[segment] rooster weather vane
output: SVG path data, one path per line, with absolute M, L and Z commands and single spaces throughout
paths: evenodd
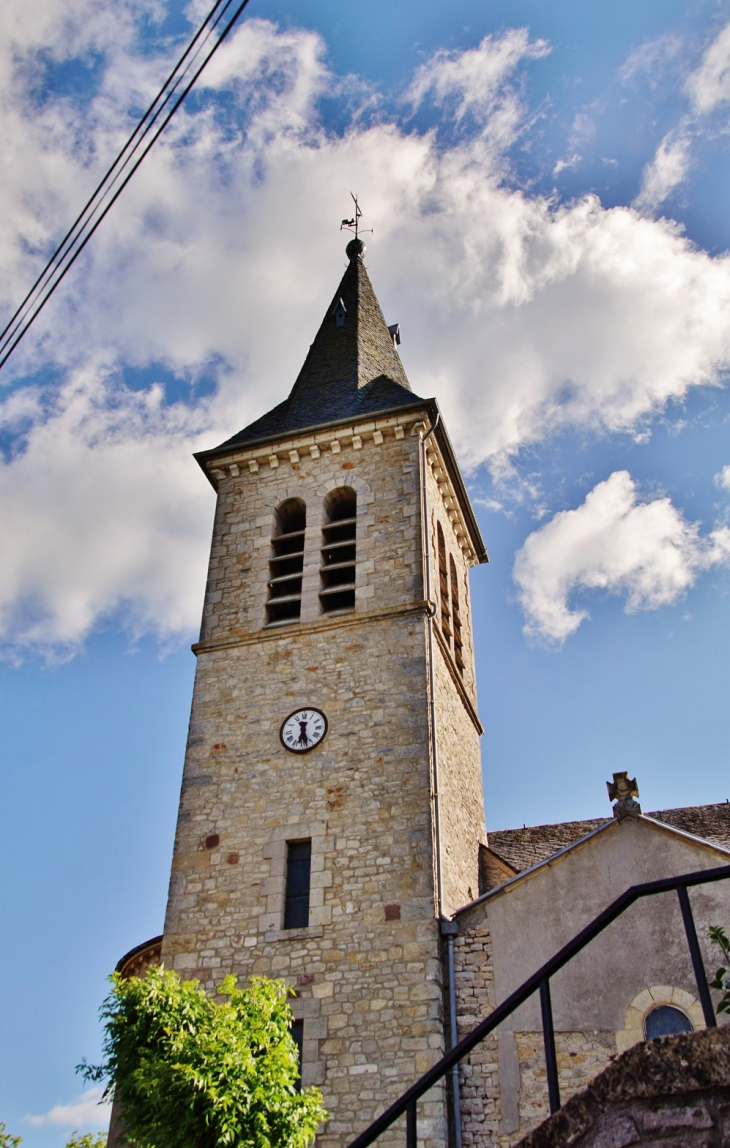
M 355 238 L 358 239 L 361 232 L 359 226 L 359 221 L 363 214 L 359 206 L 357 194 L 351 193 L 351 197 L 355 206 L 355 213 L 353 218 L 349 219 L 346 218 L 341 221 L 340 230 L 346 229 L 354 232 Z M 373 234 L 373 229 L 364 229 L 361 234 L 369 233 Z

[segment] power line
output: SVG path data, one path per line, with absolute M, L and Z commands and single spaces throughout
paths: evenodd
M 233 28 L 249 0 L 241 2 L 152 136 L 112 195 L 112 190 L 152 132 L 158 119 L 203 52 L 208 48 L 211 38 L 235 0 L 217 0 L 131 135 L 0 335 L 0 369 L 4 365 L 87 244 L 188 94 L 218 48 Z M 102 203 L 111 195 L 102 211 Z
M 54 272 L 63 266 L 63 261 L 68 258 L 97 208 L 147 134 L 190 66 L 190 57 L 198 54 L 200 46 L 195 51 L 195 46 L 202 37 L 204 43 L 232 0 L 216 0 L 215 4 L 165 81 L 162 88 L 149 107 L 60 244 L 20 305 L 0 335 L 0 354 L 7 348 L 42 292 L 51 281 Z

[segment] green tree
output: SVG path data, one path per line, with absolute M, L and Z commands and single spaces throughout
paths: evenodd
M 107 1134 L 99 1132 L 95 1133 L 90 1132 L 83 1134 L 74 1131 L 67 1142 L 66 1148 L 106 1148 L 107 1140 Z
M 292 990 L 282 981 L 253 978 L 244 989 L 236 987 L 236 977 L 226 977 L 219 989 L 220 1003 L 206 994 L 196 981 L 182 982 L 175 972 L 152 967 L 143 979 L 112 976 L 112 988 L 100 1011 L 105 1023 L 104 1062 L 96 1067 L 83 1064 L 78 1067 L 88 1081 L 107 1081 L 105 1095 L 118 1097 L 127 1142 L 134 1148 L 304 1148 L 313 1139 L 318 1124 L 327 1117 L 318 1089 L 299 1090 L 298 1052 L 290 1033 L 292 1014 L 287 999 Z
M 711 987 L 724 993 L 716 1007 L 716 1012 L 730 1011 L 730 975 L 727 967 L 721 966 L 717 969 L 714 979 L 709 982 Z M 730 940 L 722 927 L 714 926 L 709 928 L 709 939 L 719 947 L 726 962 L 730 966 Z
M 106 1133 L 88 1133 L 81 1135 L 74 1130 L 67 1142 L 66 1148 L 106 1148 L 107 1138 Z M 13 1136 L 6 1131 L 6 1126 L 4 1122 L 0 1122 L 0 1148 L 19 1148 L 23 1137 Z
M 0 1148 L 18 1148 L 22 1141 L 22 1137 L 14 1136 L 7 1132 L 6 1123 L 0 1121 Z

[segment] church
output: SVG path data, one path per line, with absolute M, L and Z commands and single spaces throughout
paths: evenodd
M 284 978 L 290 982 L 303 1085 L 318 1084 L 331 1117 L 316 1140 L 320 1148 L 344 1148 L 449 1048 L 455 1025 L 462 1036 L 630 884 L 730 863 L 730 805 L 642 814 L 638 805 L 598 821 L 486 833 L 468 572 L 489 559 L 437 401 L 413 393 L 398 354 L 399 327 L 387 324 L 367 274 L 364 243 L 357 236 L 347 244 L 347 265 L 288 399 L 220 445 L 195 456 L 217 498 L 192 705 L 164 934 L 127 954 L 118 967 L 129 976 L 158 961 L 212 990 L 228 973 Z M 657 897 L 608 929 L 604 940 L 555 978 L 553 1001 L 561 1094 L 578 1091 L 624 1049 L 655 1034 L 704 1026 L 676 904 Z M 538 1009 L 529 1001 L 460 1065 L 458 1088 L 438 1084 L 419 1105 L 419 1141 L 432 1145 L 512 1146 L 549 1113 Z M 730 924 L 730 890 L 722 883 L 692 893 L 698 931 L 704 938 L 709 924 Z M 399 1124 L 380 1143 L 405 1143 Z

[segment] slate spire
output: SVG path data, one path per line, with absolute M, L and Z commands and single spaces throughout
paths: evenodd
M 362 240 L 355 238 L 347 244 L 348 265 L 290 394 L 286 400 L 222 445 L 232 446 L 289 433 L 297 433 L 314 426 L 351 419 L 411 405 L 419 399 L 413 394 L 363 261 L 366 249 Z

